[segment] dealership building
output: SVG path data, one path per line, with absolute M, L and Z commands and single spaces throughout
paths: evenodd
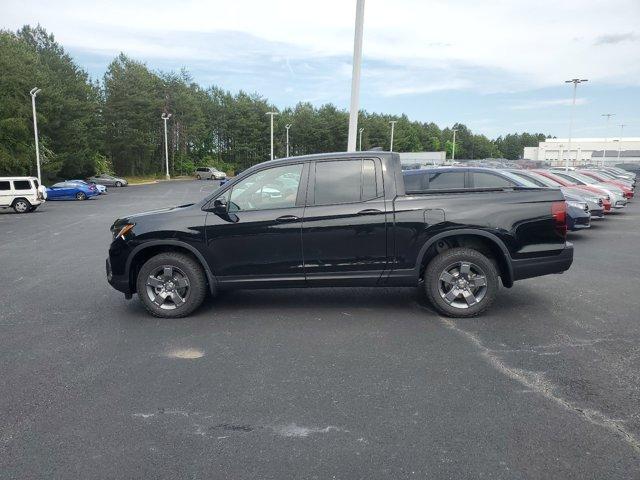
M 571 166 L 576 166 L 602 162 L 604 154 L 605 163 L 613 164 L 618 163 L 640 163 L 640 137 L 623 137 L 621 138 L 576 138 L 571 140 L 564 138 L 549 138 L 539 143 L 538 147 L 525 147 L 523 158 L 528 160 L 548 162 L 552 165 L 564 165 L 567 158 Z

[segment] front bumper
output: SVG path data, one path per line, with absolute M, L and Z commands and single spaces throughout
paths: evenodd
M 555 255 L 522 259 L 512 259 L 513 281 L 518 280 L 551 274 L 561 273 L 569 269 L 573 261 L 573 243 L 567 242 L 565 248 Z
M 130 286 L 129 279 L 127 275 L 114 275 L 112 270 L 111 265 L 109 258 L 106 258 L 106 274 L 108 283 L 115 289 L 123 293 L 128 296 L 132 294 Z

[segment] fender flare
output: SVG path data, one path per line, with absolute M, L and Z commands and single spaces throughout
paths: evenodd
M 512 259 L 508 249 L 502 240 L 494 234 L 480 229 L 463 228 L 461 229 L 449 230 L 433 236 L 422 246 L 418 255 L 418 260 L 416 266 L 416 271 L 420 272 L 420 268 L 428 250 L 431 246 L 440 240 L 461 235 L 479 236 L 487 239 L 497 246 L 502 253 L 507 269 L 506 273 L 509 278 L 503 279 L 504 286 L 512 286 L 514 275 L 513 270 Z
M 139 245 L 132 250 L 127 259 L 125 267 L 125 273 L 129 279 L 130 277 L 130 268 L 133 260 L 138 253 L 148 248 L 158 246 L 175 246 L 183 248 L 187 250 L 193 254 L 201 265 L 205 272 L 209 285 L 210 294 L 215 295 L 217 284 L 217 280 L 201 252 L 191 245 L 179 240 L 167 239 L 165 240 L 153 240 L 145 242 Z

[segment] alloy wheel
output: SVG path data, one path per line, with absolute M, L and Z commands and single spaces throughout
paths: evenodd
M 14 205 L 14 209 L 19 213 L 24 213 L 29 209 L 29 205 L 24 201 L 22 200 L 18 200 Z
M 190 291 L 190 285 L 189 280 L 185 273 L 177 267 L 169 265 L 163 265 L 152 272 L 148 277 L 146 281 L 146 292 L 150 300 L 158 307 L 167 310 L 173 310 L 183 305 L 189 297 Z
M 482 269 L 474 263 L 466 261 L 459 261 L 450 265 L 443 270 L 439 276 L 438 287 L 439 293 L 446 303 L 456 308 L 466 309 L 475 305 L 481 302 L 487 293 L 487 280 L 486 275 Z

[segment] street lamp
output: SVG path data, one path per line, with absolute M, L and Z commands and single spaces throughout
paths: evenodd
M 351 152 L 356 151 L 356 135 L 358 124 L 359 102 L 360 78 L 361 68 L 364 10 L 365 0 L 357 0 L 356 9 L 353 62 L 350 110 L 349 120 L 348 141 L 347 151 Z
M 286 126 L 285 124 L 286 134 L 286 157 L 289 157 L 289 129 L 291 128 L 292 124 L 287 124 Z
M 569 134 L 568 143 L 569 156 L 567 158 L 565 165 L 565 170 L 568 171 L 569 169 L 569 158 L 571 154 L 572 130 L 573 126 L 574 112 L 576 101 L 577 86 L 581 83 L 588 82 L 588 79 L 579 79 L 575 78 L 570 80 L 566 80 L 565 83 L 573 83 L 573 96 L 571 109 L 570 114 Z
M 455 154 L 456 136 L 456 132 L 459 130 L 454 128 L 453 130 L 452 128 L 453 133 L 453 137 L 452 154 L 452 163 L 454 162 L 455 158 Z
M 170 180 L 169 166 L 168 157 L 168 149 L 167 126 L 167 120 L 173 115 L 169 113 L 162 113 L 161 118 L 164 122 L 164 129 L 165 151 L 166 173 L 166 180 Z
M 617 159 L 617 163 L 620 163 L 621 145 L 621 144 L 623 140 L 623 130 L 626 125 L 624 124 L 619 124 L 621 125 L 617 125 L 621 128 L 620 135 L 620 137 L 618 145 L 618 152 Z
M 364 130 L 364 128 L 360 128 L 359 131 L 359 150 L 362 151 L 362 134 Z
M 394 133 L 394 128 L 397 121 L 390 121 L 391 129 L 390 151 L 391 152 L 393 151 Z
M 268 112 L 265 114 L 270 116 L 270 159 L 273 160 L 274 158 L 274 116 L 278 114 L 278 112 L 275 112 L 271 111 L 273 112 Z
M 42 185 L 41 176 L 41 170 L 39 149 L 38 132 L 37 124 L 36 105 L 36 95 L 42 90 L 36 87 L 29 92 L 32 98 L 33 121 L 34 127 L 35 144 L 37 167 L 37 173 L 38 183 Z
M 605 140 L 603 150 L 602 161 L 602 165 L 600 166 L 604 167 L 605 166 L 605 162 L 606 148 L 607 137 L 605 135 Z M 607 114 L 603 114 L 600 116 L 607 117 L 607 122 L 606 124 L 607 126 L 605 134 L 608 132 L 608 129 L 610 118 L 616 114 L 608 113 Z

